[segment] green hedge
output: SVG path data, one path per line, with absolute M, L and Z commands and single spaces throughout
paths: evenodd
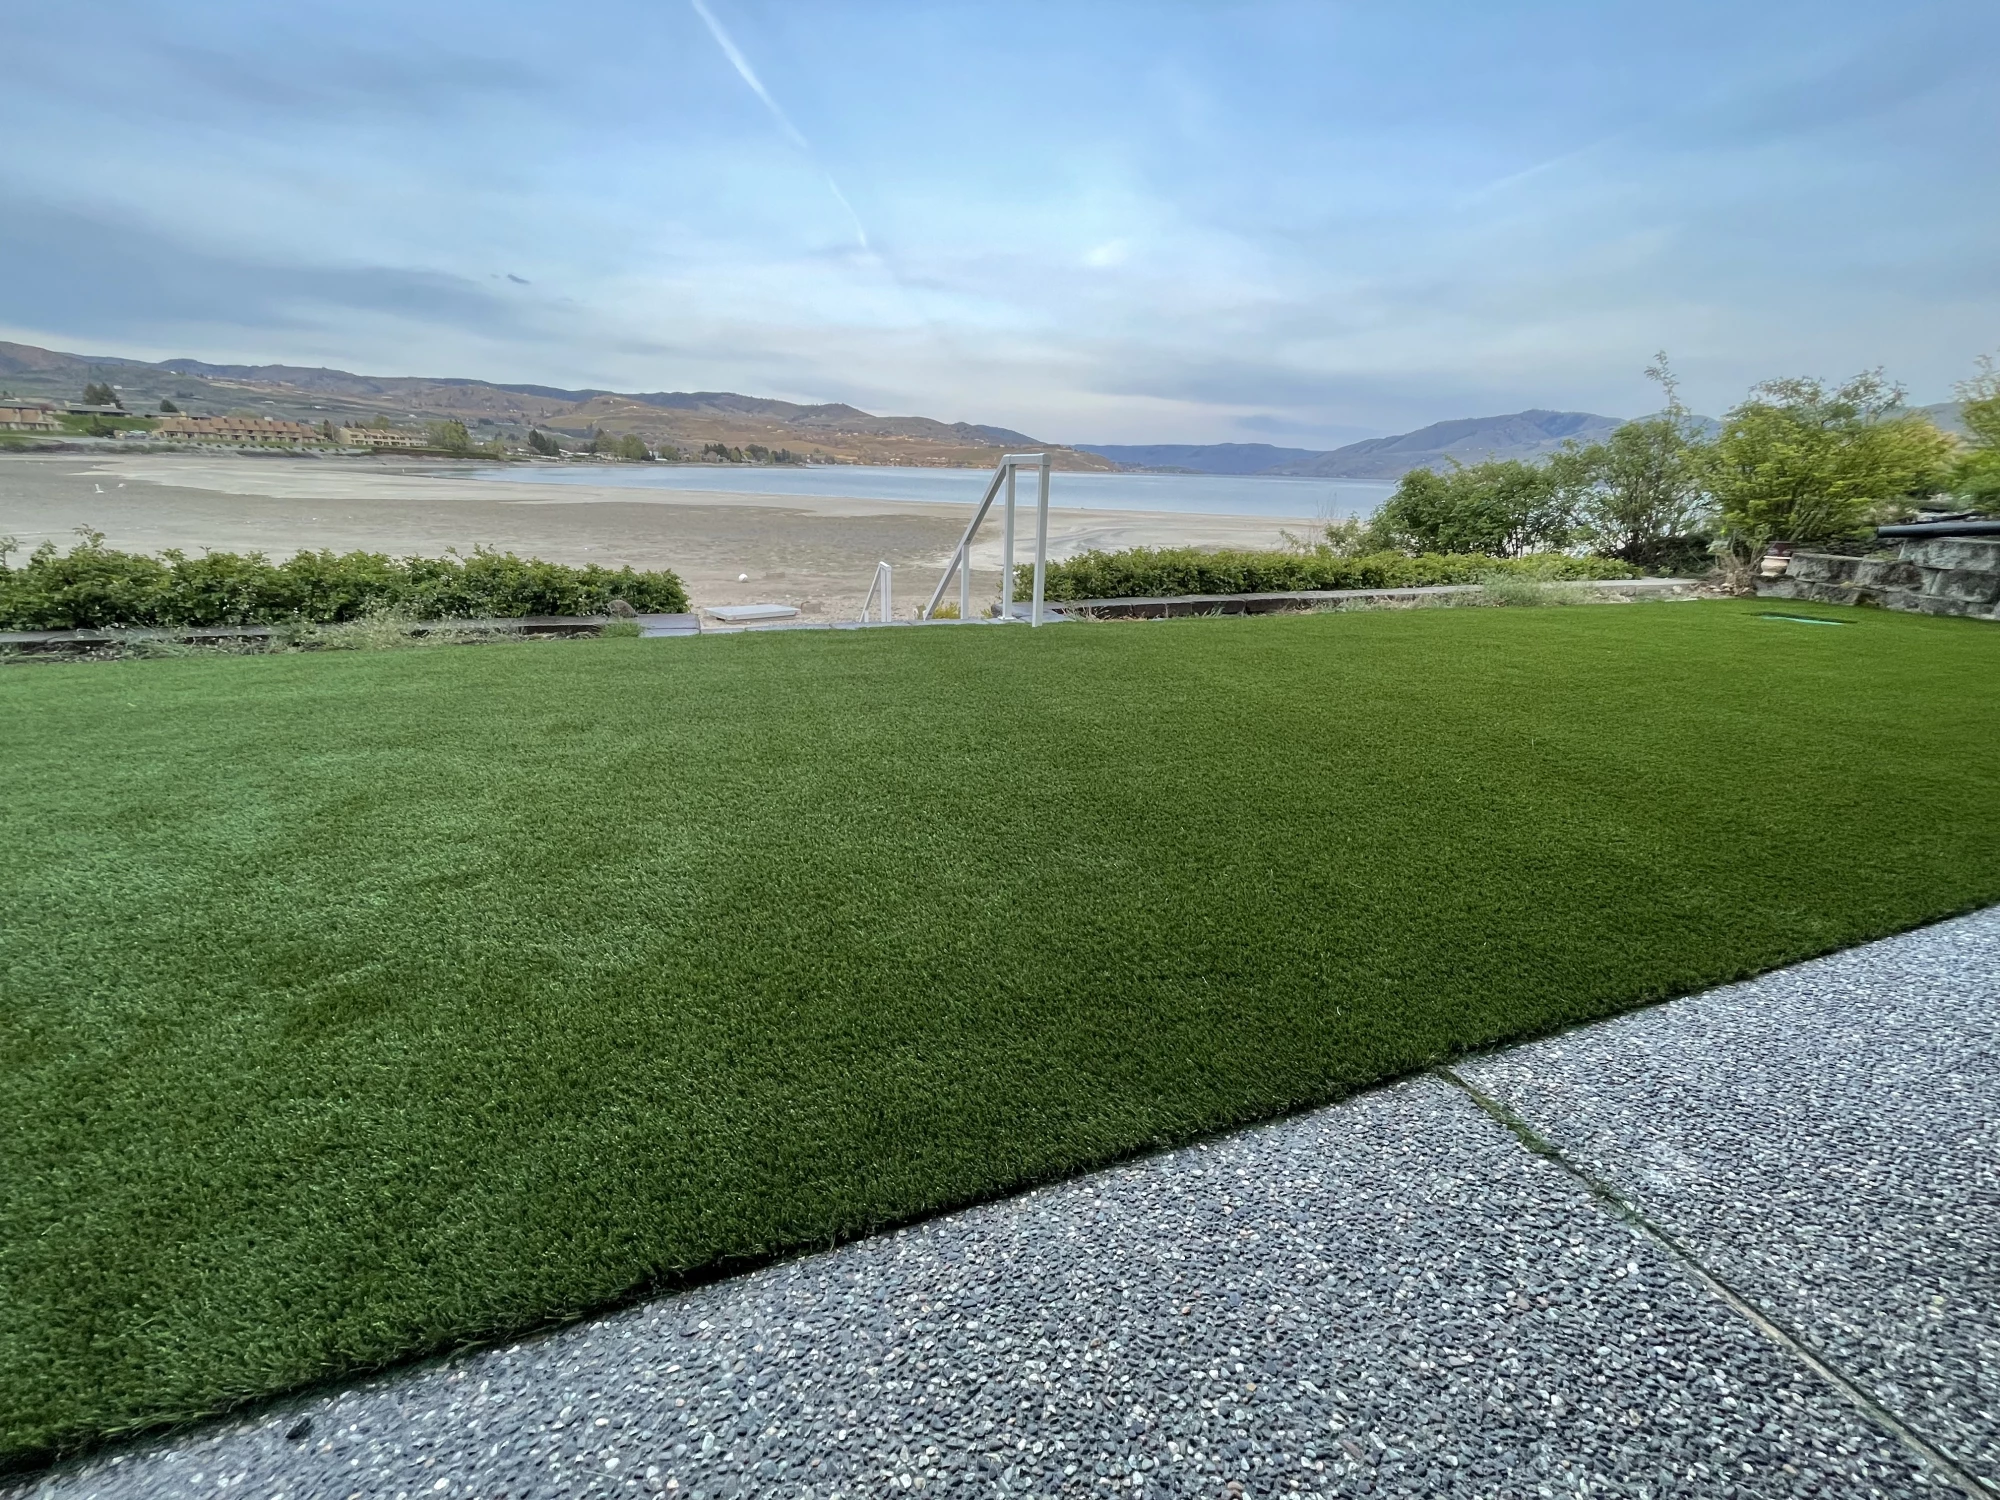
M 1641 577 L 1639 569 L 1617 560 L 1552 553 L 1506 560 L 1482 555 L 1413 555 L 1391 552 L 1346 557 L 1327 552 L 1267 552 L 1137 548 L 1118 552 L 1092 551 L 1048 567 L 1045 598 L 1055 601 L 1092 599 L 1413 587 L 1475 583 L 1494 574 L 1523 575 L 1557 582 Z M 1021 567 L 1018 592 L 1025 596 L 1032 585 L 1032 568 Z
M 599 614 L 616 597 L 642 612 L 683 612 L 689 603 L 681 580 L 670 571 L 572 567 L 479 548 L 470 557 L 395 557 L 373 553 L 302 552 L 279 564 L 258 553 L 213 552 L 194 558 L 172 549 L 156 557 L 104 548 L 101 536 L 92 534 L 66 554 L 45 542 L 19 567 L 0 566 L 0 629 L 29 630 L 229 625 L 299 621 L 330 624 L 388 610 L 423 619 Z

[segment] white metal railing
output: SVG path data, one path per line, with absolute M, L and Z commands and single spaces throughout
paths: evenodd
M 861 607 L 860 619 L 863 624 L 869 622 L 871 604 L 879 597 L 880 601 L 879 621 L 886 623 L 893 618 L 892 588 L 892 569 L 886 561 L 878 561 L 875 573 Z
M 1029 623 L 1037 627 L 1043 620 L 1046 577 L 1048 516 L 1050 489 L 1050 454 L 1044 453 L 1002 455 L 987 489 L 932 596 L 918 618 L 931 620 L 955 574 L 959 584 L 959 619 L 970 619 L 971 589 L 969 550 L 974 538 L 1003 489 L 1005 495 L 1002 548 L 1002 580 L 998 619 L 1005 622 L 1014 618 L 1015 587 L 1016 473 L 1019 468 L 1032 467 L 1038 471 L 1037 512 Z

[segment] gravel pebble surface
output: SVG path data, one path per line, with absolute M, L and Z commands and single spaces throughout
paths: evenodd
M 576 1325 L 53 1472 L 28 1486 L 38 1496 L 805 1495 L 1374 1495 L 1869 1496 L 1944 1492 L 1907 1450 L 1680 1271 L 1676 1262 L 1439 1079 L 1425 1077 L 1296 1119 L 1127 1165 Z
M 1990 910 L 1499 1054 L 1457 1071 L 1507 1105 L 1577 1165 L 1607 1183 L 1712 1270 L 2000 1494 L 2000 910 Z

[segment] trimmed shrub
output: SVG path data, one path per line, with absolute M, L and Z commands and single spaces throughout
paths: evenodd
M 362 552 L 303 552 L 275 565 L 262 554 L 209 553 L 192 558 L 174 549 L 155 557 L 104 548 L 101 535 L 86 532 L 84 541 L 65 553 L 45 542 L 19 567 L 0 566 L 0 629 L 35 630 L 344 622 L 387 611 L 417 619 L 600 614 L 614 597 L 626 600 L 641 612 L 680 612 L 688 607 L 686 591 L 674 572 L 567 566 L 478 548 L 470 557 L 393 557 Z
M 1092 551 L 1048 567 L 1045 598 L 1055 602 L 1094 599 L 1414 587 L 1478 583 L 1503 573 L 1556 582 L 1635 578 L 1640 570 L 1614 559 L 1548 553 L 1507 560 L 1474 554 L 1428 554 L 1413 556 L 1392 552 L 1343 557 L 1330 551 L 1297 552 L 1205 551 L 1196 548 L 1136 549 L 1117 552 Z M 1017 593 L 1024 597 L 1032 587 L 1032 567 L 1020 567 Z

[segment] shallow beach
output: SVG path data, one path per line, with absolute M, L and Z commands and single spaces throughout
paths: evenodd
M 567 563 L 675 569 L 698 605 L 782 601 L 813 617 L 836 619 L 856 614 L 879 559 L 894 566 L 899 614 L 926 598 L 971 515 L 964 503 L 692 489 L 641 489 L 611 484 L 468 478 L 462 465 L 364 460 L 111 452 L 0 456 L 0 533 L 30 548 L 47 539 L 67 546 L 80 526 L 102 531 L 111 546 L 132 550 L 256 550 L 277 557 L 315 548 L 431 555 L 483 545 Z M 1051 508 L 1050 556 L 1142 545 L 1270 547 L 1315 525 L 1315 519 Z M 1001 536 L 997 513 L 974 544 L 975 580 L 981 595 L 997 594 Z M 1017 550 L 1024 561 L 1032 544 L 1033 509 L 1022 508 Z M 966 475 L 953 471 L 946 480 L 952 494 L 964 489 Z

